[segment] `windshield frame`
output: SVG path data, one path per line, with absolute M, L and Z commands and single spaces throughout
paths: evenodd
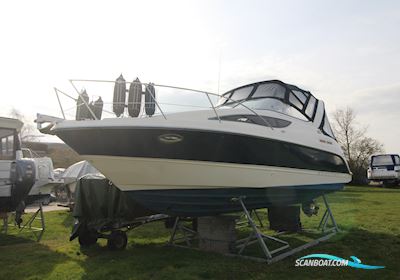
M 318 107 L 320 107 L 320 101 L 308 91 L 302 89 L 294 85 L 287 84 L 279 80 L 269 80 L 245 85 L 231 90 L 221 95 L 216 107 L 217 109 L 225 106 L 228 107 L 234 108 L 247 101 L 251 101 L 261 99 L 276 99 L 298 111 L 304 118 L 300 118 L 293 115 L 282 112 L 271 110 L 272 111 L 283 114 L 296 119 L 307 122 L 314 122 L 317 114 Z M 266 84 L 274 84 L 283 87 L 284 91 L 279 97 L 275 93 L 271 95 L 253 97 L 259 87 Z M 329 122 L 326 111 L 324 110 L 321 121 L 317 126 L 324 135 L 336 140 L 332 126 Z M 248 87 L 253 87 L 247 97 L 240 100 L 232 99 L 236 91 L 241 90 Z M 331 131 L 326 131 L 325 126 Z
M 277 80 L 271 80 L 269 81 L 264 81 L 246 85 L 236 88 L 225 93 L 221 96 L 217 106 L 217 108 L 224 106 L 233 105 L 232 107 L 236 107 L 242 103 L 246 101 L 253 100 L 270 98 L 279 100 L 284 103 L 292 107 L 298 111 L 304 116 L 307 121 L 313 121 L 315 117 L 318 105 L 318 99 L 316 98 L 308 91 L 303 90 L 294 85 L 287 84 L 281 81 Z M 275 84 L 283 87 L 285 92 L 284 93 L 284 97 L 282 98 L 274 96 L 267 96 L 253 97 L 253 96 L 259 87 L 266 84 Z M 248 87 L 254 87 L 246 98 L 240 100 L 236 100 L 231 98 L 235 92 Z M 307 107 L 311 99 L 315 100 L 313 105 L 314 107 L 311 116 L 306 113 Z M 303 94 L 305 98 L 306 98 L 304 102 L 298 98 L 295 92 L 299 92 Z M 293 99 L 297 102 L 303 105 L 303 109 L 296 105 L 290 100 Z M 233 104 L 237 103 L 236 105 Z

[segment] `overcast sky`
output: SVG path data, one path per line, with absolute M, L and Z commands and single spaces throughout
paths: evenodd
M 53 115 L 60 115 L 57 100 L 53 92 L 54 85 L 68 92 L 72 92 L 67 80 L 71 78 L 114 79 L 122 72 L 129 81 L 139 75 L 142 81 L 191 87 L 217 92 L 219 67 L 221 92 L 246 83 L 275 78 L 297 85 L 314 93 L 316 97 L 325 101 L 328 112 L 348 105 L 357 111 L 359 123 L 369 127 L 368 134 L 382 142 L 387 152 L 400 152 L 400 1 L 177 1 L 71 1 L 3 1 L 0 8 L 0 97 L 0 115 L 6 115 L 13 106 L 33 120 L 37 112 Z

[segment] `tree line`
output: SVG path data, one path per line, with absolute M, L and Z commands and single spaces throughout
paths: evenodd
M 337 141 L 341 146 L 350 168 L 353 174 L 352 184 L 363 184 L 367 183 L 366 172 L 368 168 L 370 156 L 377 153 L 384 153 L 383 145 L 377 140 L 367 136 L 367 127 L 358 124 L 355 111 L 349 107 L 336 110 L 333 114 L 333 129 Z

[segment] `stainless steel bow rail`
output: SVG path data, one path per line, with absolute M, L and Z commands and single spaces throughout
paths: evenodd
M 257 225 L 245 204 L 245 197 L 232 198 L 232 203 L 239 203 L 247 220 L 247 224 L 250 231 L 249 235 L 244 238 L 235 240 L 233 248 L 234 253 L 224 254 L 231 257 L 239 257 L 260 262 L 273 263 L 295 254 L 329 239 L 334 235 L 340 231 L 336 223 L 328 202 L 325 196 L 322 196 L 326 209 L 319 224 L 316 231 L 305 230 L 302 232 L 311 233 L 321 233 L 324 235 L 312 240 L 300 246 L 291 249 L 291 245 L 286 241 L 281 239 L 287 232 L 281 232 L 274 236 L 263 233 Z M 198 249 L 195 245 L 199 239 L 199 235 L 194 228 L 190 228 L 187 224 L 188 220 L 177 217 L 172 230 L 171 237 L 168 244 L 173 246 L 194 249 Z M 257 257 L 249 255 L 245 255 L 244 251 L 254 244 L 258 244 L 262 251 L 262 257 Z M 259 219 L 258 214 L 255 218 Z
M 78 98 L 73 97 L 72 95 L 65 92 L 57 88 L 53 88 L 64 120 L 66 116 L 65 112 L 68 111 L 64 108 L 60 99 L 60 94 L 65 96 L 76 102 L 81 99 L 82 104 L 76 106 L 83 106 L 88 110 L 91 117 L 95 120 L 99 119 L 98 118 L 88 102 L 82 95 L 82 91 L 79 91 L 75 83 L 79 82 L 96 83 L 109 83 L 118 84 L 120 81 L 105 80 L 77 79 L 71 79 L 69 81 L 75 91 L 78 95 Z M 138 84 L 146 87 L 146 91 L 148 91 L 148 86 L 152 86 L 156 88 L 161 88 L 172 89 L 191 92 L 193 93 L 204 94 L 206 97 L 210 106 L 206 108 L 212 109 L 217 119 L 221 123 L 222 121 L 218 112 L 219 106 L 215 106 L 210 97 L 210 96 L 220 98 L 222 97 L 218 94 L 207 91 L 199 90 L 188 88 L 161 84 L 149 83 L 144 83 L 135 81 L 129 82 L 125 82 L 126 85 L 134 84 Z M 152 96 L 156 106 L 163 118 L 167 120 L 167 115 L 163 109 L 162 110 L 162 105 L 169 105 L 180 106 L 190 108 L 197 108 L 202 106 L 196 106 L 180 104 L 162 103 L 158 102 L 156 98 L 149 92 Z M 239 106 L 243 107 L 251 113 L 258 117 L 269 127 L 273 130 L 273 126 L 269 122 L 268 120 L 262 117 L 255 111 L 242 103 L 235 100 L 231 98 L 225 96 L 221 98 L 223 98 L 230 101 L 237 102 Z M 128 104 L 138 104 L 138 102 L 129 102 L 127 103 L 123 102 L 123 105 Z M 114 114 L 114 113 L 104 109 L 101 110 L 110 114 Z M 119 104 L 118 102 L 114 102 L 110 104 Z M 72 108 L 77 108 L 75 106 Z M 143 103 L 146 105 L 146 102 Z

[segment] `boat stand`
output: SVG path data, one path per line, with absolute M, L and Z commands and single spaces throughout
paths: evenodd
M 3 221 L 3 226 L 1 231 L 0 232 L 5 232 L 3 233 L 7 235 L 9 227 L 19 228 L 17 234 L 20 234 L 24 232 L 31 232 L 34 236 L 38 243 L 41 239 L 45 229 L 45 223 L 42 206 L 40 203 L 39 209 L 29 217 L 29 219 L 21 226 L 22 225 L 17 225 L 14 223 L 9 223 L 9 216 L 6 214 L 2 217 Z M 40 223 L 40 227 L 36 227 L 32 225 L 35 221 L 39 221 Z
M 192 242 L 197 239 L 198 235 L 197 231 L 188 227 L 182 223 L 188 221 L 179 217 L 176 217 L 172 231 L 172 232 L 168 245 L 170 245 L 178 247 L 186 247 L 188 248 L 192 246 Z M 186 246 L 177 244 L 182 241 L 185 242 Z
M 245 214 L 243 213 L 240 217 L 236 224 L 237 226 L 237 228 L 241 228 L 249 226 L 249 223 Z M 264 225 L 257 211 L 257 210 L 253 209 L 255 210 L 250 210 L 249 213 L 251 217 L 254 215 L 258 223 L 259 227 L 263 228 L 264 226 Z
M 243 210 L 245 216 L 247 220 L 249 226 L 252 230 L 248 237 L 240 239 L 235 242 L 236 249 L 239 250 L 237 254 L 232 254 L 235 255 L 240 256 L 245 258 L 252 259 L 259 261 L 264 261 L 264 258 L 259 258 L 248 256 L 242 255 L 245 248 L 255 243 L 258 243 L 262 250 L 267 260 L 272 259 L 272 255 L 277 253 L 290 247 L 287 241 L 285 241 L 272 236 L 267 235 L 262 233 L 257 226 L 252 217 L 251 212 L 248 211 L 243 201 L 246 197 L 240 197 L 236 198 L 232 198 L 232 202 L 239 202 Z M 274 250 L 270 250 L 266 244 L 266 240 L 269 240 L 281 245 L 281 246 Z M 259 219 L 259 215 L 255 216 Z
M 237 229 L 247 225 L 251 230 L 250 234 L 246 237 L 235 241 L 232 248 L 237 252 L 224 255 L 243 258 L 261 262 L 273 263 L 283 259 L 301 251 L 314 246 L 323 241 L 327 240 L 337 233 L 339 230 L 326 197 L 322 196 L 326 209 L 317 228 L 317 232 L 326 234 L 321 237 L 314 239 L 307 243 L 292 249 L 288 242 L 279 238 L 262 233 L 259 228 L 263 226 L 260 218 L 257 212 L 249 211 L 244 203 L 245 197 L 232 198 L 232 202 L 239 203 L 243 211 L 243 215 L 247 220 L 235 224 Z M 184 224 L 188 219 L 177 217 L 175 221 L 170 239 L 168 244 L 177 247 L 196 249 L 192 241 L 198 240 L 198 232 Z M 243 254 L 246 248 L 257 242 L 262 251 L 263 257 L 256 257 Z M 258 226 L 255 221 L 252 214 L 254 215 L 260 225 Z M 281 232 L 277 234 L 282 236 L 286 232 Z M 316 233 L 316 231 L 304 231 L 302 232 L 311 232 Z
M 246 197 L 233 198 L 232 202 L 239 202 L 248 221 L 248 223 L 252 230 L 248 237 L 236 241 L 236 248 L 239 250 L 237 254 L 228 254 L 232 256 L 236 256 L 263 262 L 272 263 L 276 262 L 301 251 L 316 245 L 323 241 L 327 240 L 337 233 L 339 229 L 334 218 L 328 202 L 325 196 L 322 196 L 326 209 L 317 229 L 327 234 L 311 241 L 305 244 L 285 252 L 281 252 L 290 248 L 289 243 L 281 239 L 261 233 L 251 216 L 251 214 L 247 209 L 243 201 Z M 246 256 L 242 254 L 245 248 L 254 243 L 259 243 L 264 255 L 264 258 L 259 258 L 250 256 Z M 271 250 L 267 245 L 266 241 L 272 241 L 280 245 L 277 249 Z M 328 223 L 330 219 L 332 227 L 328 228 Z

